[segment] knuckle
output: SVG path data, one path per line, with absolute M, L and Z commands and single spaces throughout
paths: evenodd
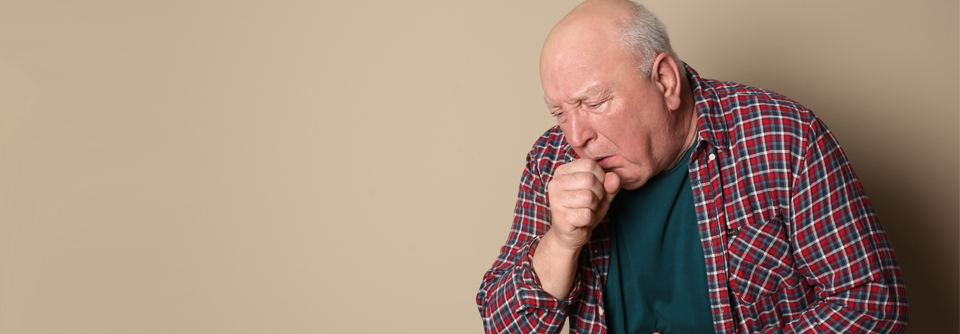
M 594 160 L 581 158 L 568 163 L 564 164 L 557 168 L 558 173 L 562 171 L 569 173 L 577 172 L 588 171 L 592 170 L 597 164 Z
M 554 224 L 562 228 L 567 226 L 578 227 L 589 225 L 592 210 L 583 208 L 577 209 L 565 209 L 554 212 Z
M 579 167 L 578 160 L 577 162 L 576 160 L 569 163 L 563 164 L 556 168 L 555 174 L 565 174 L 573 172 L 575 172 L 580 169 Z
M 595 175 L 589 172 L 577 172 L 563 175 L 555 175 L 547 184 L 547 192 L 556 192 L 571 189 L 590 188 L 599 183 Z
M 580 189 L 574 192 L 574 196 L 576 203 L 583 207 L 590 207 L 596 203 L 596 198 L 595 194 L 591 191 L 587 189 Z
M 595 161 L 591 159 L 581 159 L 584 160 L 586 162 L 585 165 L 589 170 L 591 170 L 597 167 L 599 167 L 599 164 Z
M 577 209 L 575 213 L 576 218 L 577 226 L 585 226 L 590 224 L 592 219 L 592 210 L 584 208 L 582 209 Z
M 555 213 L 555 218 L 554 225 L 568 225 L 573 224 L 574 218 L 572 210 L 562 210 Z
M 583 172 L 576 174 L 576 181 L 578 186 L 583 187 L 589 187 L 595 184 L 596 178 L 594 174 L 587 172 Z

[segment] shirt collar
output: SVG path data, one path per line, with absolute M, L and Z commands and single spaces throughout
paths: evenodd
M 686 74 L 692 90 L 697 115 L 698 142 L 705 141 L 719 148 L 726 148 L 729 146 L 727 134 L 727 120 L 717 92 L 712 86 L 707 85 L 697 72 L 690 66 L 684 63 Z

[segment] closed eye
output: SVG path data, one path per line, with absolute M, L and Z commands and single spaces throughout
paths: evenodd
M 584 104 L 589 108 L 592 109 L 596 109 L 604 105 L 606 101 L 600 101 L 602 102 L 596 102 L 588 103 Z

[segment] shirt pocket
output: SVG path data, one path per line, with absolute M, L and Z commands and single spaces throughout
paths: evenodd
M 785 285 L 792 285 L 788 280 L 794 279 L 794 263 L 790 243 L 786 237 L 782 222 L 778 217 L 759 224 L 749 224 L 740 227 L 736 234 L 728 238 L 729 266 L 731 274 L 729 283 L 738 299 L 747 305 L 754 304 L 765 299 Z

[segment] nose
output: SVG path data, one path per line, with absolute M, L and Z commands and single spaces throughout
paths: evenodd
M 590 124 L 589 115 L 585 115 L 579 110 L 573 110 L 569 113 L 568 117 L 566 129 L 564 129 L 564 133 L 567 140 L 573 147 L 582 148 L 586 146 L 591 140 L 595 139 L 596 135 Z

